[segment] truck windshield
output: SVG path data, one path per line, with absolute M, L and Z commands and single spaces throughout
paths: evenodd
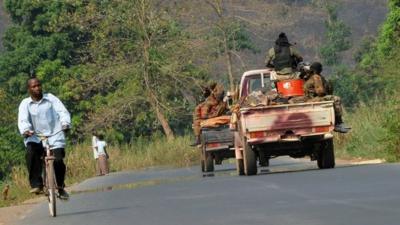
M 268 92 L 269 91 L 273 88 L 274 83 L 270 81 L 269 77 L 270 78 L 269 74 L 263 74 L 263 78 L 262 80 L 261 74 L 253 74 L 255 75 L 248 76 L 244 81 L 242 93 L 242 96 L 245 96 L 251 93 L 251 92 L 258 91 L 262 89 Z

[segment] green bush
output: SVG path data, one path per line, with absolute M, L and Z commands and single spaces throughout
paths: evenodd
M 336 135 L 336 147 L 338 155 L 343 157 L 359 157 L 369 159 L 380 158 L 390 162 L 399 161 L 400 159 L 400 145 L 399 141 L 400 129 L 400 119 L 398 115 L 400 111 L 399 104 L 399 97 L 395 96 L 392 96 L 370 101 L 368 105 L 362 104 L 356 108 L 353 112 L 346 114 L 346 122 L 349 123 L 352 128 L 350 133 L 343 135 Z

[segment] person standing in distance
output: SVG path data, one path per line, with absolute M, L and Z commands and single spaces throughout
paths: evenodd
M 92 147 L 94 158 L 96 162 L 96 175 L 99 176 L 101 175 L 100 170 L 98 159 L 99 157 L 98 155 L 96 146 L 97 146 L 98 137 L 96 136 L 98 136 L 97 132 L 93 131 L 95 132 L 92 132 Z
M 42 173 L 44 149 L 42 143 L 36 134 L 50 135 L 56 134 L 48 139 L 50 146 L 54 153 L 55 159 L 54 166 L 58 188 L 59 198 L 67 200 L 69 197 L 68 193 L 64 190 L 65 184 L 64 184 L 66 169 L 64 162 L 66 141 L 64 132 L 67 132 L 70 128 L 71 121 L 70 114 L 62 103 L 57 97 L 50 93 L 43 94 L 40 80 L 36 78 L 30 78 L 27 82 L 27 87 L 30 97 L 23 99 L 19 106 L 18 117 L 18 127 L 20 132 L 24 137 L 24 143 L 26 147 L 26 160 L 29 176 L 29 182 L 32 189 L 29 192 L 37 194 L 42 192 L 43 186 Z M 58 132 L 62 130 L 63 132 Z
M 104 139 L 104 135 L 103 134 L 99 134 L 96 143 L 95 148 L 97 153 L 98 159 L 97 159 L 100 176 L 105 175 L 106 175 L 109 173 L 108 160 L 109 157 L 107 152 L 106 150 L 107 144 Z

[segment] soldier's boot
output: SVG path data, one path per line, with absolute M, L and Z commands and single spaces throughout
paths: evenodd
M 189 145 L 193 147 L 200 145 L 201 144 L 200 137 L 201 136 L 195 136 L 195 138 L 194 142 L 193 142 Z
M 342 133 L 346 133 L 350 131 L 351 127 L 347 126 L 343 121 L 341 117 L 339 117 L 339 116 L 335 118 L 335 124 L 334 131 L 337 132 Z

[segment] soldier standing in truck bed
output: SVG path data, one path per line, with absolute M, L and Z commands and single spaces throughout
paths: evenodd
M 345 125 L 342 118 L 342 107 L 340 97 L 333 95 L 333 91 L 331 85 L 327 81 L 321 74 L 322 70 L 322 64 L 318 62 L 311 63 L 310 70 L 311 74 L 306 81 L 304 85 L 304 90 L 306 99 L 310 102 L 329 101 L 334 101 L 335 122 L 335 126 L 334 131 L 342 133 L 347 133 L 351 128 Z
M 201 143 L 200 138 L 201 127 L 200 125 L 201 121 L 207 119 L 217 117 L 222 115 L 226 112 L 227 108 L 227 104 L 223 101 L 224 95 L 224 89 L 222 85 L 213 83 L 209 87 L 213 89 L 210 94 L 205 101 L 196 106 L 193 116 L 193 123 L 192 127 L 194 132 L 195 137 L 195 141 L 190 146 L 196 146 Z
M 297 78 L 296 77 L 294 69 L 298 66 L 296 65 L 303 60 L 302 56 L 298 52 L 289 42 L 287 37 L 285 33 L 280 33 L 278 38 L 275 42 L 275 46 L 268 51 L 267 56 L 265 62 L 266 67 L 274 68 L 276 75 L 276 80 L 284 80 Z

